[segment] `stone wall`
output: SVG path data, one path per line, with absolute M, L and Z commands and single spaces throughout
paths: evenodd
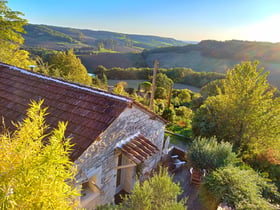
M 151 114 L 146 112 L 143 110 L 133 106 L 132 108 L 128 108 L 104 131 L 100 136 L 100 140 L 93 143 L 75 162 L 78 167 L 78 174 L 76 177 L 77 183 L 80 184 L 87 181 L 90 171 L 92 171 L 96 168 L 102 167 L 100 188 L 102 189 L 102 192 L 94 204 L 97 205 L 114 202 L 114 197 L 116 189 L 117 157 L 115 150 L 116 144 L 120 141 L 128 138 L 138 132 L 139 132 L 156 145 L 161 150 L 143 163 L 143 173 L 149 172 L 160 160 L 162 151 L 164 136 L 164 123 L 157 119 L 151 119 Z

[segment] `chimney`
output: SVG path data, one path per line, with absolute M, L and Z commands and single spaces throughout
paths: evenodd
M 37 65 L 29 65 L 30 71 L 34 72 L 34 70 L 36 66 Z

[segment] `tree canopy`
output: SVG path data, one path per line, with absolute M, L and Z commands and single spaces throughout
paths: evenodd
M 92 80 L 83 64 L 81 62 L 79 58 L 77 58 L 72 49 L 71 49 L 66 52 L 58 52 L 51 57 L 50 61 L 50 65 L 52 66 L 50 74 L 56 76 L 60 76 L 67 80 L 82 83 L 88 85 L 92 84 Z
M 125 90 L 126 86 L 127 88 L 127 83 L 125 82 L 118 82 L 115 86 L 113 90 L 114 93 L 124 95 L 128 95 Z
M 275 209 L 268 201 L 266 197 L 267 194 L 274 194 L 274 198 L 277 198 L 272 202 L 279 202 L 279 194 L 277 191 L 275 186 L 267 183 L 264 178 L 260 177 L 256 172 L 250 169 L 249 170 L 241 169 L 237 167 L 228 166 L 226 167 L 220 168 L 206 176 L 204 179 L 202 188 L 200 189 L 200 193 L 202 200 L 208 209 L 217 209 L 217 205 L 222 202 L 224 202 L 228 205 L 237 209 Z M 215 204 L 213 208 L 213 203 Z
M 233 143 L 235 149 L 239 151 L 246 157 L 246 154 L 262 154 L 270 150 L 274 157 L 274 161 L 279 163 L 280 159 L 280 130 L 279 126 L 280 112 L 280 98 L 274 97 L 275 89 L 271 88 L 267 81 L 267 77 L 268 73 L 264 73 L 263 69 L 258 69 L 258 62 L 243 62 L 227 72 L 225 80 L 223 80 L 223 90 L 217 91 L 218 95 L 214 96 L 208 97 L 204 104 L 197 111 L 193 120 L 193 129 L 194 135 L 207 137 L 216 136 L 218 140 L 224 140 Z
M 45 123 L 46 108 L 41 108 L 43 101 L 37 102 L 32 102 L 31 106 L 27 111 L 27 117 L 21 122 L 16 123 L 16 130 L 13 132 L 5 132 L 0 134 L 0 147 L 1 151 L 0 156 L 0 209 L 73 209 L 76 205 L 73 197 L 78 195 L 76 190 L 73 186 L 74 174 L 73 165 L 69 158 L 69 153 L 71 149 L 70 139 L 64 138 L 64 132 L 66 128 L 66 123 L 59 123 L 57 128 L 48 133 L 45 131 L 49 128 Z
M 166 74 L 162 73 L 158 73 L 156 77 L 156 87 L 161 87 L 167 90 L 169 90 L 172 85 L 173 85 L 173 81 L 169 78 L 168 77 Z
M 24 13 L 13 11 L 6 5 L 7 1 L 0 1 L 0 61 L 9 64 L 24 68 L 28 68 L 33 63 L 29 58 L 29 52 L 20 49 L 24 41 L 23 37 L 22 37 L 21 33 L 25 33 L 23 27 L 27 22 L 26 20 L 20 17 Z
M 176 68 L 168 68 L 170 69 L 160 68 L 158 70 L 158 74 L 162 73 L 166 75 L 170 79 L 173 85 L 173 82 L 185 84 L 197 87 L 201 87 L 205 85 L 211 81 L 224 78 L 224 74 L 213 72 L 196 72 L 191 69 L 186 68 L 182 67 L 178 67 Z M 98 65 L 93 72 L 100 77 L 104 72 L 109 79 L 120 80 L 146 80 L 152 77 L 153 73 L 153 68 L 144 67 L 138 68 L 133 67 L 125 68 L 115 67 L 107 69 L 103 66 Z M 166 87 L 170 87 L 170 83 L 167 83 Z

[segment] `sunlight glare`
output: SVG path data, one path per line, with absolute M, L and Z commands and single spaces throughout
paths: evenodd
M 256 23 L 256 24 L 251 26 L 246 29 L 246 38 L 247 36 L 249 40 L 263 41 L 276 42 L 280 42 L 280 14 L 278 14 L 269 17 L 260 22 Z

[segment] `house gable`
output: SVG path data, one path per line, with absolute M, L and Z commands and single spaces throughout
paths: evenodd
M 58 121 L 67 121 L 68 123 L 65 137 L 71 137 L 74 146 L 71 158 L 74 162 L 98 137 L 124 110 L 133 103 L 132 99 L 104 92 L 100 90 L 85 86 L 80 85 L 49 77 L 4 64 L 0 64 L 0 116 L 5 118 L 6 127 L 13 127 L 11 121 L 15 122 L 23 119 L 31 100 L 37 101 L 44 98 L 44 106 L 48 108 L 47 112 L 51 114 L 46 116 L 46 122 L 52 127 L 57 127 Z
M 135 166 L 132 171 L 133 166 L 138 165 L 132 159 L 119 148 L 121 144 L 133 139 L 137 136 L 141 136 L 148 144 L 153 145 L 151 149 L 151 153 L 142 160 L 141 165 L 142 170 L 141 174 L 149 173 L 157 164 L 160 160 L 162 156 L 162 152 L 164 136 L 165 125 L 164 121 L 154 118 L 144 109 L 140 109 L 138 105 L 132 105 L 132 107 L 127 107 L 104 132 L 100 136 L 100 140 L 93 143 L 75 162 L 78 167 L 79 172 L 76 177 L 77 184 L 81 184 L 88 181 L 90 171 L 93 171 L 101 166 L 102 166 L 102 176 L 100 186 L 99 186 L 103 193 L 94 203 L 95 205 L 99 205 L 107 203 L 114 202 L 114 196 L 117 191 L 117 179 L 118 157 L 121 153 L 126 160 L 123 164 L 126 166 L 132 166 L 132 167 L 122 169 L 125 171 L 124 175 L 125 183 L 122 187 L 125 191 L 130 192 L 136 179 L 136 175 Z

